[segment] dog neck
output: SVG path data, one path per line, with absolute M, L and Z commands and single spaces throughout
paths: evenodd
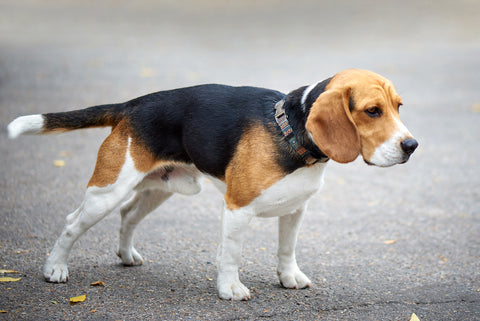
M 305 127 L 306 122 L 311 105 L 310 106 L 303 102 L 302 104 L 302 94 L 307 87 L 302 87 L 290 93 L 283 99 L 275 104 L 275 118 L 285 138 L 296 152 L 302 159 L 306 165 L 312 165 L 318 162 L 325 162 L 330 159 L 314 144 Z

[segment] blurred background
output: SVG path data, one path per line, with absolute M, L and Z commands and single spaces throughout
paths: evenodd
M 192 1 L 62 1 L 0 1 L 0 266 L 23 271 L 24 280 L 1 288 L 0 305 L 12 318 L 49 316 L 54 319 L 97 318 L 177 318 L 256 319 L 269 316 L 279 320 L 297 319 L 406 320 L 415 311 L 422 320 L 480 320 L 480 160 L 480 2 L 475 0 L 337 1 Z M 331 76 L 340 70 L 353 67 L 373 70 L 392 80 L 403 99 L 401 118 L 421 144 L 408 164 L 386 169 L 368 167 L 360 160 L 348 165 L 329 164 L 324 191 L 312 200 L 299 242 L 298 261 L 317 286 L 307 291 L 285 291 L 279 288 L 275 277 L 276 228 L 274 219 L 254 221 L 246 244 L 244 282 L 254 291 L 255 300 L 243 305 L 226 305 L 216 300 L 214 262 L 221 197 L 208 183 L 205 192 L 192 198 L 174 197 L 159 211 L 169 215 L 150 215 L 140 227 L 135 243 L 149 263 L 138 269 L 123 269 L 115 256 L 119 215 L 112 215 L 80 240 L 72 253 L 71 280 L 67 285 L 55 286 L 44 283 L 38 269 L 62 228 L 65 215 L 77 207 L 94 166 L 96 151 L 109 129 L 73 132 L 61 136 L 23 137 L 14 142 L 6 139 L 6 125 L 18 115 L 68 110 L 106 103 L 122 102 L 150 92 L 204 83 L 260 86 L 287 92 Z M 63 300 L 77 293 L 87 293 L 91 303 L 72 308 Z M 87 285 L 101 277 L 110 286 L 100 291 Z M 139 309 L 121 309 L 123 301 Z M 56 160 L 64 160 L 64 166 L 54 166 Z

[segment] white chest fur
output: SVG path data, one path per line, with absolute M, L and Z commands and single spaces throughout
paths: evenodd
M 286 176 L 264 191 L 250 204 L 245 207 L 245 210 L 254 212 L 256 216 L 267 217 L 281 216 L 290 214 L 302 207 L 307 202 L 309 198 L 319 191 L 323 184 L 324 176 L 325 163 L 320 163 L 313 166 L 301 168 Z

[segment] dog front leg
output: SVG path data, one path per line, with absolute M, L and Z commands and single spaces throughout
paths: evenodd
M 247 300 L 251 298 L 250 292 L 247 287 L 240 283 L 238 271 L 241 260 L 241 255 L 244 235 L 253 214 L 244 209 L 230 210 L 224 205 L 221 223 L 221 237 L 217 255 L 217 267 L 218 271 L 217 282 L 217 288 L 220 298 L 228 300 Z
M 297 289 L 311 286 L 311 282 L 307 276 L 300 270 L 297 264 L 295 254 L 295 249 L 300 226 L 306 209 L 306 205 L 293 214 L 279 217 L 279 236 L 278 265 L 277 272 L 280 282 L 283 287 Z

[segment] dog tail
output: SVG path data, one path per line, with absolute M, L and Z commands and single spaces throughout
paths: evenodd
M 80 110 L 64 112 L 30 115 L 18 117 L 9 124 L 7 128 L 9 137 L 13 139 L 23 134 L 46 134 L 54 132 L 61 132 L 92 127 L 96 127 L 115 126 L 123 117 L 123 104 L 106 105 L 96 106 Z

